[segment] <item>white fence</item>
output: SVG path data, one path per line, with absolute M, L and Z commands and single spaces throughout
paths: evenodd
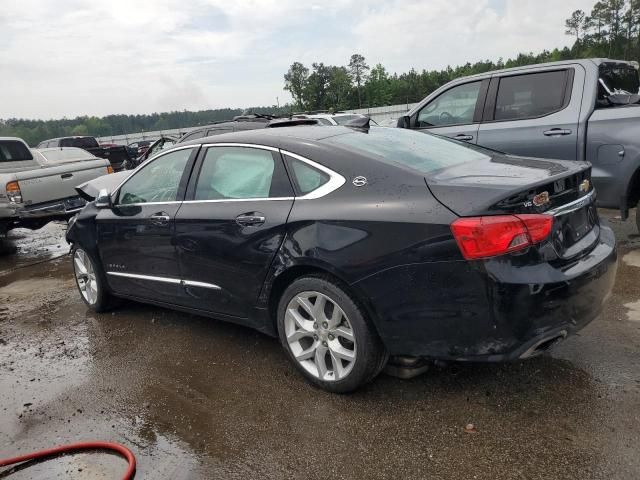
M 98 141 L 102 143 L 109 143 L 125 145 L 142 140 L 154 140 L 158 138 L 162 135 L 180 136 L 200 126 L 194 126 L 177 129 L 132 133 L 121 135 L 98 137 Z M 360 113 L 368 116 L 379 124 L 384 126 L 388 126 L 390 122 L 396 119 L 415 106 L 417 104 L 407 104 L 351 110 L 345 111 L 349 113 Z

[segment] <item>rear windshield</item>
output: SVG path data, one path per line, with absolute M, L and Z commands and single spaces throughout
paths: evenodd
M 384 162 L 406 166 L 425 174 L 447 167 L 467 162 L 489 159 L 490 157 L 477 147 L 473 147 L 430 134 L 397 128 L 373 127 L 367 133 L 361 132 L 349 133 L 330 137 L 325 140 L 327 142 L 350 147 L 367 154 L 374 154 Z
M 96 139 L 92 137 L 82 137 L 78 138 L 65 138 L 60 141 L 60 146 L 64 147 L 91 148 L 98 147 L 98 143 Z
M 0 162 L 23 161 L 34 159 L 29 149 L 21 142 L 13 140 L 0 140 Z

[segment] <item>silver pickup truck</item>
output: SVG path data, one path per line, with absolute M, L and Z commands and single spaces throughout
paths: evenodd
M 85 201 L 78 197 L 75 186 L 114 171 L 108 160 L 99 158 L 79 148 L 56 148 L 37 150 L 29 148 L 22 139 L 10 137 L 0 137 L 0 238 L 4 238 L 9 230 L 19 226 L 34 229 L 40 228 L 51 220 L 66 218 L 84 206 Z
M 620 209 L 622 218 L 627 219 L 629 209 L 637 205 L 640 198 L 640 105 L 638 69 L 637 63 L 605 59 L 586 59 L 525 66 L 456 79 L 433 92 L 398 121 L 398 127 L 427 131 L 517 155 L 557 159 L 584 160 L 592 163 L 592 180 L 597 191 L 598 206 Z M 635 215 L 640 229 L 640 207 Z M 562 194 L 560 184 L 555 194 Z

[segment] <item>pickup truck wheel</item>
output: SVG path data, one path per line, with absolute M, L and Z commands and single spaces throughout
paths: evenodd
M 382 369 L 388 357 L 383 345 L 366 318 L 365 312 L 343 286 L 338 284 L 333 278 L 322 276 L 308 276 L 297 279 L 285 291 L 280 299 L 277 315 L 278 331 L 281 342 L 291 361 L 309 382 L 327 391 L 335 393 L 346 393 L 354 390 L 373 379 Z
M 103 273 L 99 263 L 94 260 L 90 254 L 81 248 L 74 248 L 72 253 L 73 261 L 73 266 L 76 283 L 82 299 L 88 307 L 97 312 L 102 312 L 107 310 L 114 306 L 114 301 L 107 291 Z

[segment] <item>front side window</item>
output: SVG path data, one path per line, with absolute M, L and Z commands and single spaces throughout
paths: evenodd
M 271 151 L 254 148 L 240 147 L 211 147 L 206 153 L 196 185 L 195 200 L 225 200 L 279 197 L 291 196 L 290 186 L 282 169 L 281 160 L 276 161 Z
M 510 120 L 539 117 L 561 110 L 564 104 L 567 76 L 567 70 L 520 75 L 500 78 L 494 120 Z
M 418 114 L 417 121 L 418 127 L 446 126 L 450 125 L 469 124 L 473 123 L 474 113 L 480 90 L 481 82 L 479 81 L 457 86 L 450 89 L 440 95 L 420 110 Z
M 187 148 L 168 153 L 152 161 L 141 169 L 120 188 L 119 203 L 123 205 L 140 203 L 176 201 L 180 182 L 193 148 Z

